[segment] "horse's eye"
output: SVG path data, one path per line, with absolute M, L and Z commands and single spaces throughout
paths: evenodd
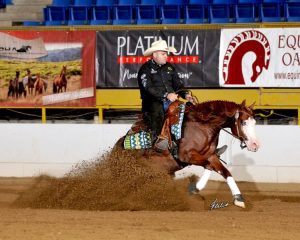
M 246 126 L 247 122 L 246 121 L 242 121 L 241 124 L 242 126 Z

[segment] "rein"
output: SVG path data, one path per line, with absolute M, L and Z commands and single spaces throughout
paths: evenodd
M 242 138 L 242 141 L 239 136 L 236 136 L 227 130 L 223 128 L 220 130 L 222 130 L 229 134 L 235 138 L 239 140 L 240 140 L 240 145 L 241 149 L 247 148 L 246 147 L 246 142 L 245 144 L 246 139 Z M 238 133 L 239 135 L 239 130 Z
M 235 120 L 235 124 L 237 132 L 237 136 L 233 134 L 227 130 L 223 128 L 221 129 L 226 132 L 232 136 L 240 140 L 240 145 L 241 149 L 247 148 L 246 147 L 246 143 L 244 142 L 248 139 L 245 139 L 245 138 L 241 136 L 237 122 L 237 121 L 239 117 L 239 111 L 237 110 L 234 116 Z

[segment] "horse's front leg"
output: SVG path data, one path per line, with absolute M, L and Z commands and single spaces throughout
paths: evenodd
M 234 179 L 229 171 L 220 161 L 219 157 L 215 154 L 208 159 L 209 163 L 208 168 L 214 170 L 225 178 L 230 189 L 233 197 L 233 201 L 234 205 L 239 206 L 237 207 L 245 208 L 245 203 L 241 193 Z

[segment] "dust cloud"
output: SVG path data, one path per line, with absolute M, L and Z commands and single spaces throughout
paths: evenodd
M 37 178 L 34 185 L 27 191 L 23 193 L 19 199 L 15 202 L 15 206 L 20 207 L 40 208 L 63 209 L 123 211 L 138 211 L 142 210 L 173 211 L 185 211 L 193 209 L 192 202 L 196 200 L 188 194 L 187 188 L 188 180 L 174 181 L 171 176 L 156 167 L 148 162 L 146 157 L 138 151 L 129 151 L 116 149 L 96 158 L 92 161 L 84 161 L 76 166 L 65 176 L 61 178 L 55 178 L 47 176 L 41 176 Z M 204 203 L 198 199 L 197 203 L 201 209 Z

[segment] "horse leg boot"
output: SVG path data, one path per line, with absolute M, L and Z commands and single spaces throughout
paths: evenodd
M 236 183 L 228 169 L 221 163 L 217 155 L 213 155 L 210 159 L 209 157 L 210 164 L 213 170 L 220 174 L 221 175 L 225 178 L 230 189 L 233 197 L 233 201 L 234 205 L 239 206 L 237 207 L 245 208 L 245 205 L 244 200 L 238 187 Z
M 203 174 L 199 181 L 196 183 L 196 187 L 198 191 L 200 191 L 204 189 L 207 183 L 212 171 L 208 169 L 205 169 Z
M 227 182 L 227 183 L 232 193 L 233 197 L 233 201 L 234 205 L 239 206 L 237 207 L 245 208 L 245 203 L 240 191 L 235 181 L 232 176 L 230 176 L 226 178 Z

